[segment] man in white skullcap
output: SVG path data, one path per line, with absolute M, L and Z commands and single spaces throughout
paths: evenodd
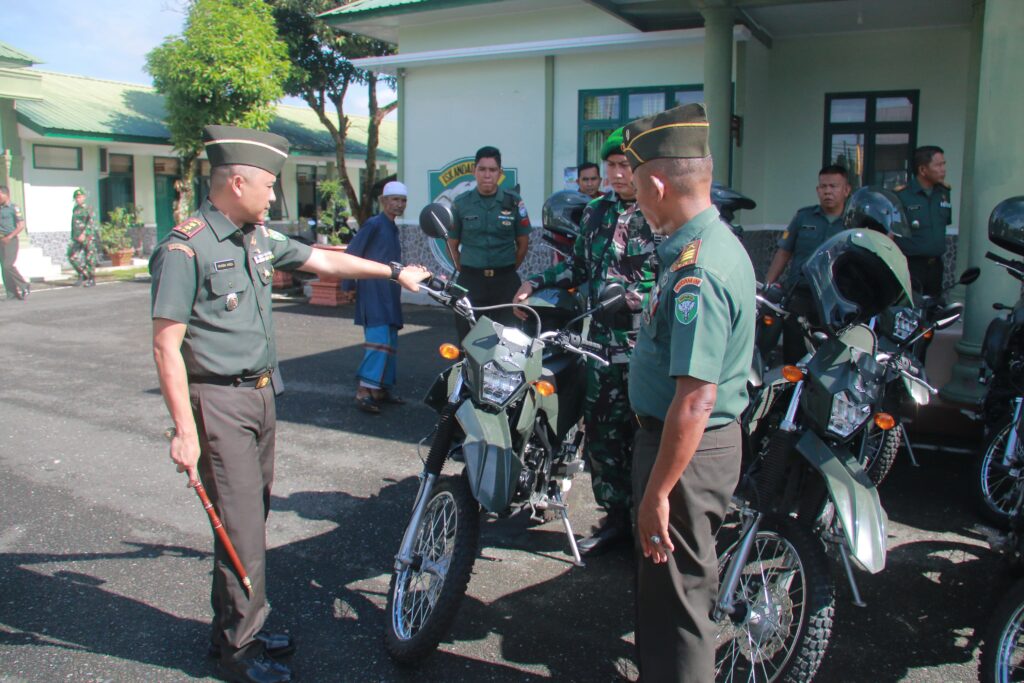
M 358 386 L 356 394 L 356 402 L 359 409 L 370 414 L 380 414 L 382 404 L 401 404 L 405 401 L 393 391 L 397 375 L 397 351 L 398 331 L 403 325 L 399 287 L 388 281 L 349 280 L 344 283 L 345 290 L 356 290 L 356 308 L 354 323 L 364 327 L 364 356 L 357 372 Z M 407 188 L 402 182 L 392 181 L 385 184 L 380 200 L 380 213 L 369 219 L 358 231 L 346 250 L 348 254 L 383 263 L 401 262 L 401 249 L 396 218 L 404 214 L 407 203 Z

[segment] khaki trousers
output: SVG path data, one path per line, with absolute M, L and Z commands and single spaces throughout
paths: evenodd
M 716 628 L 710 617 L 718 586 L 718 570 L 715 538 L 738 480 L 741 463 L 741 432 L 737 421 L 705 432 L 695 454 L 669 497 L 670 508 L 669 531 L 675 549 L 666 563 L 655 564 L 650 558 L 638 557 L 637 589 L 636 642 L 640 680 L 646 683 L 711 683 L 715 680 L 714 665 Z M 639 429 L 635 437 L 633 475 L 634 506 L 639 505 L 657 456 L 661 432 Z

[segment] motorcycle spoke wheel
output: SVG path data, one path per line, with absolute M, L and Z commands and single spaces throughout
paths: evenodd
M 980 680 L 984 683 L 1006 683 L 1014 681 L 1024 681 L 1024 582 L 1018 582 L 998 605 L 985 631 L 980 653 Z
M 716 681 L 724 682 L 808 681 L 812 679 L 823 657 L 830 637 L 834 604 L 834 595 L 826 557 L 819 541 L 793 520 L 767 518 L 759 530 L 741 574 L 734 596 L 736 613 L 719 622 L 716 643 Z M 737 541 L 719 558 L 720 575 L 724 575 L 733 554 L 740 547 Z
M 449 630 L 467 588 L 479 540 L 479 506 L 473 498 L 463 477 L 441 479 L 435 487 L 427 504 L 413 544 L 413 563 L 393 573 L 388 598 L 389 623 L 386 634 L 386 644 L 389 652 L 396 661 L 407 664 L 416 662 L 433 652 Z
M 1017 506 L 1021 491 L 1022 482 L 1021 463 L 1015 463 L 1010 467 L 1006 467 L 1002 462 L 1007 440 L 1009 437 L 1011 425 L 1006 423 L 994 433 L 984 452 L 977 462 L 972 485 L 981 513 L 986 520 L 1002 529 L 1008 529 L 1011 514 Z M 1018 443 L 1018 456 L 1021 447 Z
M 902 434 L 898 426 L 889 430 L 881 430 L 873 422 L 869 422 L 862 432 L 861 438 L 867 439 L 864 449 L 864 468 L 872 482 L 877 486 L 882 483 L 890 471 L 895 461 L 901 444 Z

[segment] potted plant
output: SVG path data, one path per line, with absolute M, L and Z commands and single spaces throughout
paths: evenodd
M 129 231 L 137 225 L 141 208 L 134 205 L 128 205 L 114 209 L 108 213 L 109 220 L 100 224 L 100 240 L 103 248 L 110 258 L 113 266 L 131 265 L 134 252 L 131 235 Z
M 319 181 L 318 186 L 323 208 L 319 215 L 314 229 L 317 235 L 317 243 L 338 246 L 349 243 L 353 235 L 347 223 L 348 216 L 344 213 L 348 208 L 340 180 L 333 177 Z

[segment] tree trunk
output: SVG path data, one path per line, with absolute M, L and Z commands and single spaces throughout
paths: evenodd
M 181 156 L 182 177 L 174 182 L 178 197 L 174 212 L 175 222 L 180 225 L 195 212 L 195 197 L 194 186 L 197 154 L 193 153 Z

